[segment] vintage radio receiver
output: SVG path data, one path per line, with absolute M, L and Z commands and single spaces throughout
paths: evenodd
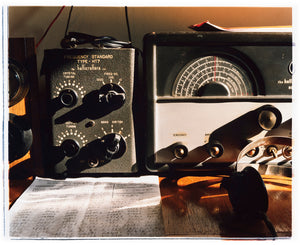
M 292 75 L 293 71 L 292 54 L 292 33 L 231 32 L 221 31 L 214 32 L 162 33 L 152 33 L 144 36 L 144 61 L 145 83 L 147 87 L 147 142 L 145 160 L 148 170 L 155 173 L 182 172 L 189 174 L 199 172 L 224 171 L 240 158 L 239 154 L 251 143 L 253 148 L 247 150 L 245 158 L 247 162 L 258 163 L 263 161 L 286 164 L 291 160 L 291 127 Z M 286 132 L 284 136 L 277 132 Z M 269 139 L 262 143 L 261 139 Z M 285 130 L 287 124 L 290 130 Z
M 46 111 L 48 116 L 44 122 L 45 136 L 50 133 L 49 138 L 45 140 L 46 175 L 52 176 L 78 176 L 111 173 L 120 174 L 137 172 L 136 167 L 135 137 L 132 107 L 136 53 L 134 48 L 122 48 L 86 49 L 57 49 L 45 51 L 43 70 L 46 76 L 47 94 L 48 107 Z

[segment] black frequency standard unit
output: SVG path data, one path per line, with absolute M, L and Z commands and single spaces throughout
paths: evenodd
M 135 138 L 132 104 L 134 84 L 136 52 L 134 48 L 123 48 L 119 49 L 109 48 L 101 49 L 92 48 L 88 49 L 54 49 L 45 51 L 43 67 L 43 72 L 46 76 L 46 85 L 48 109 L 45 122 L 45 136 L 49 134 L 49 138 L 45 138 L 45 151 L 46 173 L 50 176 L 72 176 L 95 175 L 108 173 L 123 174 L 128 174 L 137 172 L 136 163 Z

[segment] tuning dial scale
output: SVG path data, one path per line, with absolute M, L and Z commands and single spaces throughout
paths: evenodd
M 49 113 L 51 125 L 51 135 L 50 144 L 62 155 L 59 157 L 51 157 L 57 162 L 47 162 L 48 166 L 54 169 L 54 175 L 91 175 L 106 173 L 131 173 L 137 171 L 132 169 L 136 162 L 132 104 L 135 63 L 135 49 L 81 49 L 61 50 L 46 50 L 44 61 L 46 80 L 49 87 L 49 98 L 51 113 Z M 50 148 L 46 146 L 45 151 Z
M 122 135 L 122 138 L 123 136 L 125 140 L 131 137 L 130 132 L 129 133 L 126 129 L 126 126 L 124 125 L 124 121 L 120 120 L 117 120 L 107 121 L 104 120 L 100 122 L 101 126 L 101 133 L 99 134 L 95 134 L 95 137 L 99 139 L 101 139 L 104 135 L 111 134 L 113 133 Z
M 58 135 L 57 134 L 56 144 L 54 145 L 58 146 L 62 145 L 63 142 L 70 139 L 80 143 L 78 144 L 82 147 L 84 147 L 88 141 L 83 133 L 75 129 L 76 130 L 70 129 L 67 130 L 62 132 Z
M 73 91 L 78 97 L 82 99 L 86 93 L 86 91 L 82 85 L 81 84 L 81 83 L 74 80 L 65 80 L 63 81 L 58 83 L 55 87 L 53 92 L 52 93 L 52 97 L 53 99 L 57 97 L 61 96 L 64 91 Z

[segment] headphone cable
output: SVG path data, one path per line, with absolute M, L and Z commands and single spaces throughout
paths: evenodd
M 131 34 L 129 22 L 128 14 L 128 10 L 127 6 L 125 6 L 125 10 L 126 22 L 127 30 L 128 34 L 129 42 L 132 43 Z
M 65 36 L 66 38 L 67 34 L 69 26 L 70 21 L 73 8 L 73 6 L 71 6 L 68 17 L 66 28 L 65 32 Z

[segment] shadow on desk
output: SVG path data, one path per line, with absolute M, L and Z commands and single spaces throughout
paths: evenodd
M 235 238 L 266 238 L 272 235 L 263 220 L 247 220 L 234 214 L 226 189 L 220 189 L 222 177 L 217 177 L 209 176 L 207 177 L 187 177 L 176 179 L 160 178 L 160 187 L 162 199 L 162 212 L 166 236 L 191 237 L 212 237 Z M 291 225 L 292 221 L 291 214 L 291 201 L 292 179 L 288 177 L 267 175 L 262 175 L 265 184 L 268 192 L 269 204 L 267 215 L 276 230 L 278 237 L 291 237 Z

